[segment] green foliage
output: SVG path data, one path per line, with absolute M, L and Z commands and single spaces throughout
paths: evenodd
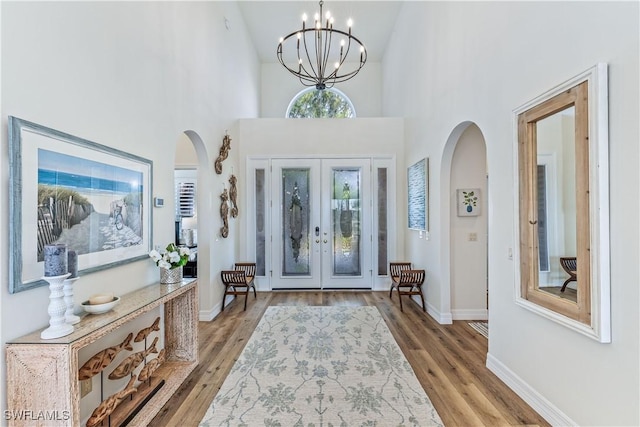
M 340 93 L 327 89 L 323 90 L 313 90 L 304 93 L 296 99 L 290 110 L 289 115 L 290 118 L 349 118 L 354 117 L 354 113 L 348 101 Z
M 86 198 L 75 191 L 67 188 L 40 184 L 38 186 L 38 205 L 48 204 L 50 198 L 57 200 L 68 200 L 71 195 L 76 205 L 87 205 L 91 203 Z

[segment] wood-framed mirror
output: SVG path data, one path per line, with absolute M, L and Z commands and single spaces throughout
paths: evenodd
M 526 308 L 584 334 L 601 342 L 610 342 L 609 228 L 608 177 L 608 123 L 607 64 L 599 64 L 514 110 L 514 125 L 516 136 L 515 164 L 518 175 L 516 206 L 517 230 L 516 259 L 517 263 L 516 302 Z

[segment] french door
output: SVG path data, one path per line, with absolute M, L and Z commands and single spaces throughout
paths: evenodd
M 372 288 L 371 247 L 372 211 L 370 174 L 371 159 L 273 159 L 271 165 L 272 202 L 271 209 L 271 251 L 272 270 L 271 285 L 273 289 Z

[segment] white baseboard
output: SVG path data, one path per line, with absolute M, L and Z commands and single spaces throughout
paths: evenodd
M 488 320 L 488 309 L 452 309 L 452 316 L 453 320 Z
M 212 309 L 208 310 L 200 310 L 199 313 L 199 321 L 212 321 L 221 311 L 221 305 L 220 303 L 215 305 Z
M 390 288 L 390 286 L 388 282 L 384 282 L 386 283 L 374 283 L 373 288 L 372 286 L 372 291 L 386 291 L 388 292 Z
M 542 395 L 506 366 L 488 352 L 487 357 L 486 366 L 491 371 L 537 412 L 547 421 L 554 426 L 577 426 L 578 424 L 572 420 Z
M 428 302 L 426 304 L 427 313 L 432 317 L 440 324 L 452 324 L 453 322 L 451 313 L 442 313 L 434 306 Z M 419 301 L 418 304 L 422 304 Z

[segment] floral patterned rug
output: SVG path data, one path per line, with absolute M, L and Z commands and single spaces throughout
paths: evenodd
M 441 420 L 376 307 L 331 307 L 275 306 L 268 308 L 201 422 L 200 426 L 317 426 L 443 426 Z

